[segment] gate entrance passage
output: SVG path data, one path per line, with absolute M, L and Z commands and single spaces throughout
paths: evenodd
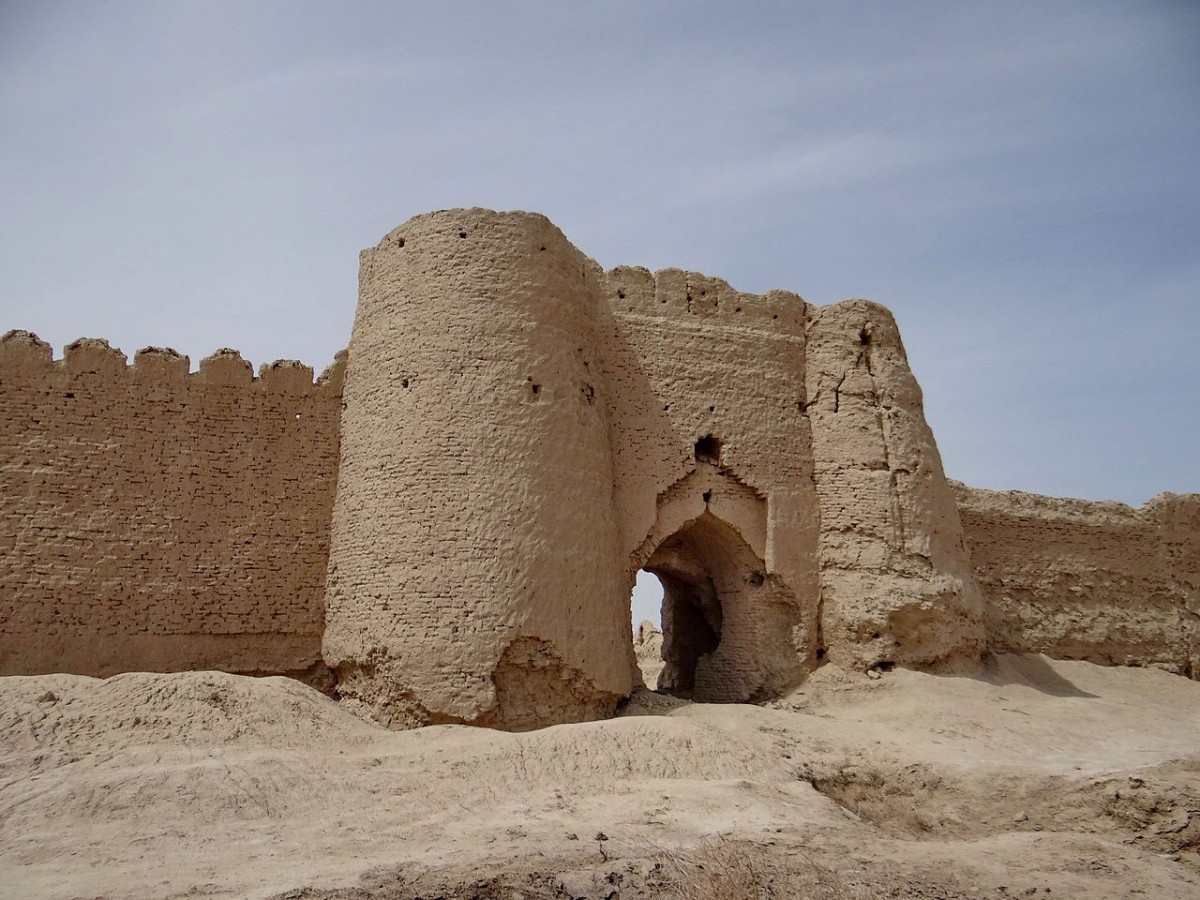
M 656 575 L 663 585 L 662 626 L 662 656 L 664 665 L 655 688 L 681 697 L 705 701 L 748 700 L 761 664 L 754 656 L 756 605 L 765 583 L 764 564 L 732 527 L 706 512 L 662 542 L 642 568 Z

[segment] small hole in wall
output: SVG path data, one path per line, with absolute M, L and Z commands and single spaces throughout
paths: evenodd
M 694 453 L 697 460 L 713 463 L 715 464 L 719 462 L 721 447 L 720 441 L 715 437 L 711 435 L 707 435 L 696 442 L 694 446 Z
M 467 232 L 465 231 L 460 231 L 458 234 L 459 238 L 462 239 L 467 237 Z
M 859 336 L 860 344 L 864 346 L 869 345 L 870 341 L 870 335 L 867 328 L 864 326 L 860 331 Z
M 823 660 L 826 654 L 826 649 L 822 647 L 817 649 L 815 654 L 817 660 Z
M 546 248 L 544 245 L 539 247 L 539 252 L 543 252 L 547 249 Z
M 749 576 L 748 583 L 752 586 L 759 587 L 765 582 L 765 575 L 760 572 L 754 572 Z
M 533 382 L 530 386 L 533 395 L 538 395 L 541 389 L 541 385 Z
M 710 406 L 707 410 L 711 413 L 715 412 L 715 406 Z
M 712 497 L 712 491 L 711 490 L 703 492 L 702 497 L 703 500 L 706 504 L 710 502 Z
M 881 635 L 880 634 L 879 632 L 873 632 L 871 636 L 872 639 L 879 639 Z
M 626 295 L 624 291 L 618 291 L 617 295 L 619 299 L 625 299 Z
M 778 319 L 778 315 L 776 314 L 772 316 L 773 321 Z
M 735 312 L 737 313 L 741 313 L 742 311 L 742 307 L 739 306 L 735 308 Z
M 405 245 L 405 240 L 402 236 L 397 239 L 397 247 L 402 249 Z
M 409 388 L 410 384 L 410 379 L 404 377 L 401 381 L 402 388 Z
M 72 392 L 67 392 L 65 395 L 67 399 L 74 399 L 76 395 Z
M 670 404 L 665 404 L 662 408 L 664 412 L 669 411 L 670 409 Z

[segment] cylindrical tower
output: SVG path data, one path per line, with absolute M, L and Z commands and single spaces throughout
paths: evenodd
M 545 216 L 473 209 L 444 211 L 415 217 L 361 255 L 359 300 L 345 378 L 339 478 L 332 525 L 324 655 L 337 671 L 342 695 L 370 705 L 373 716 L 391 725 L 462 721 L 517 729 L 607 716 L 631 688 L 632 652 L 623 560 L 617 558 L 606 391 L 595 356 L 599 317 L 607 314 L 598 287 L 599 267 L 581 254 Z

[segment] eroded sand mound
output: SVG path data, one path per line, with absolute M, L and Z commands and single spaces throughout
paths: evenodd
M 345 745 L 372 739 L 378 731 L 303 684 L 284 677 L 255 679 L 215 672 L 129 673 L 102 679 L 71 675 L 3 678 L 3 705 L 0 709 L 0 741 L 7 750 L 77 751 L 90 746 L 107 751 L 146 744 L 196 746 L 237 744 L 282 747 L 311 747 L 315 741 L 337 741 Z
M 1001 659 L 979 678 L 951 678 L 896 671 L 874 681 L 823 670 L 800 691 L 771 707 L 689 704 L 647 693 L 636 698 L 621 719 L 514 734 L 450 726 L 392 733 L 365 722 L 298 682 L 207 673 L 124 675 L 105 680 L 65 676 L 0 679 L 0 876 L 12 896 L 58 898 L 265 897 L 597 897 L 668 896 L 692 875 L 736 870 L 776 892 L 766 896 L 996 898 L 1034 892 L 1055 897 L 1200 896 L 1200 684 L 1156 671 L 1109 669 L 1029 657 Z M 736 897 L 728 882 L 712 896 Z

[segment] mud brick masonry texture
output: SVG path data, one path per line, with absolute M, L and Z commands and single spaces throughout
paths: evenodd
M 665 585 L 662 689 L 703 700 L 761 700 L 791 689 L 818 666 L 972 671 L 990 649 L 1200 673 L 1200 495 L 1160 495 L 1142 508 L 973 489 L 947 481 L 892 314 L 863 299 L 814 308 L 792 293 L 741 294 L 719 279 L 677 270 L 600 269 L 541 215 L 471 209 L 418 215 L 361 255 L 359 306 L 348 348 L 320 378 L 299 362 L 279 361 L 254 372 L 234 350 L 219 350 L 191 374 L 187 357 L 150 347 L 128 360 L 102 340 L 80 339 L 55 361 L 49 346 L 25 331 L 0 338 L 0 674 L 199 669 L 302 677 L 391 726 L 455 721 L 515 729 L 606 717 L 640 680 L 630 635 L 629 594 L 638 569 L 654 571 Z

